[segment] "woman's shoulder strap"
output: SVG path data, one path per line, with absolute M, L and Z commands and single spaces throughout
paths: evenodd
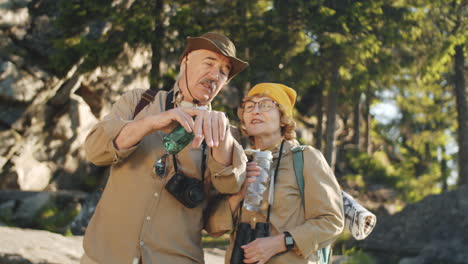
M 295 174 L 301 195 L 304 200 L 304 187 L 303 166 L 304 163 L 303 158 L 303 150 L 304 150 L 306 146 L 305 145 L 301 145 L 296 147 L 291 150 L 293 153 L 293 162 L 294 166 Z

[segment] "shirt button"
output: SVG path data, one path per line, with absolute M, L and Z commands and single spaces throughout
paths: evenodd
M 140 241 L 140 246 L 144 246 L 144 241 Z
M 154 194 L 154 197 L 158 197 L 159 195 L 156 191 Z
M 150 216 L 147 216 L 146 219 L 147 220 L 149 221 L 151 218 Z

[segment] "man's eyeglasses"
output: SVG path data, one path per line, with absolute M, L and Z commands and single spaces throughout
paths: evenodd
M 253 111 L 255 107 L 256 104 L 258 104 L 260 113 L 261 112 L 267 112 L 271 110 L 276 106 L 278 106 L 278 103 L 270 99 L 265 99 L 258 102 L 250 101 L 248 101 L 244 102 L 243 106 L 243 110 L 247 113 L 249 113 Z

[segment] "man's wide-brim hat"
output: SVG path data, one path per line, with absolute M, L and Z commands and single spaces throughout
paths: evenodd
M 187 44 L 184 51 L 180 57 L 179 64 L 185 56 L 192 51 L 202 49 L 213 51 L 223 55 L 228 58 L 231 64 L 231 69 L 228 78 L 229 81 L 231 79 L 236 75 L 242 71 L 248 66 L 247 62 L 243 61 L 236 57 L 236 48 L 234 44 L 230 39 L 223 35 L 216 33 L 210 32 L 206 33 L 199 37 L 187 37 Z

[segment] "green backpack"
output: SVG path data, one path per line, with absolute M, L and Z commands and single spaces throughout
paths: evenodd
M 299 146 L 293 149 L 292 148 L 293 156 L 293 160 L 295 173 L 297 181 L 301 194 L 304 203 L 304 188 L 303 165 L 304 164 L 303 157 L 303 151 L 306 146 Z M 331 260 L 332 253 L 331 244 L 326 247 L 318 250 L 317 255 L 318 253 L 319 259 L 319 263 L 324 264 L 330 264 Z

